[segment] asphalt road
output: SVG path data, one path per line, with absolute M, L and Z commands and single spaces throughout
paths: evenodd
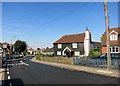
M 15 86 L 17 85 L 22 86 L 27 84 L 31 85 L 30 84 L 38 85 L 36 84 L 118 84 L 118 80 L 119 79 L 115 78 L 104 76 L 94 74 L 83 72 L 72 71 L 58 68 L 50 66 L 37 63 L 32 62 L 29 60 L 33 57 L 26 57 L 25 59 L 11 62 L 9 62 L 8 67 L 6 69 L 5 79 L 4 84 L 6 86 Z

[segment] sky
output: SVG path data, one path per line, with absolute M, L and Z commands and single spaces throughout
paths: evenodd
M 34 49 L 39 48 L 52 47 L 54 42 L 64 35 L 69 34 L 76 34 L 85 32 L 86 26 L 87 26 L 92 35 L 92 40 L 95 41 L 100 41 L 101 34 L 102 35 L 105 31 L 105 26 L 104 7 L 104 3 L 102 2 L 3 2 L 2 5 L 2 41 L 5 42 L 13 43 L 17 40 L 19 39 L 20 40 L 26 41 L 26 42 L 30 48 L 31 47 Z M 107 3 L 108 7 L 109 21 L 109 25 L 111 28 L 114 27 L 118 27 L 118 3 L 116 2 L 109 2 Z

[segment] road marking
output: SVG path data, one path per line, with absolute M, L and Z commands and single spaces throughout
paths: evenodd
M 10 79 L 10 76 L 8 76 L 8 79 Z
M 10 86 L 12 86 L 12 83 L 9 83 Z
M 9 72 L 6 73 L 9 74 Z
M 24 65 L 29 66 L 29 64 L 25 63 L 23 63 Z
M 30 65 L 26 63 L 21 60 L 21 62 L 20 60 L 21 64 L 23 64 L 27 66 L 28 66 Z
M 8 71 L 9 71 L 8 67 L 7 70 Z
M 7 64 L 8 68 L 10 66 L 14 66 L 14 64 Z

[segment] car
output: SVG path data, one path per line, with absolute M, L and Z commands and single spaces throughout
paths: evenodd
M 17 52 L 13 52 L 13 55 L 12 53 L 11 58 L 19 58 L 20 56 L 21 55 Z
M 0 56 L 0 68 L 2 68 L 2 58 Z
M 111 59 L 120 59 L 120 53 L 110 53 Z M 107 59 L 107 53 L 103 54 L 102 54 L 97 57 L 94 58 L 98 59 Z
M 7 63 L 7 57 L 2 57 L 2 66 Z

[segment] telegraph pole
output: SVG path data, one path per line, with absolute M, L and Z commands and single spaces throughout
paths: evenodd
M 108 12 L 106 0 L 104 0 L 104 9 L 105 17 L 106 29 L 106 33 L 107 41 L 106 39 L 107 51 L 107 69 L 110 70 L 111 68 L 111 62 L 110 49 L 110 41 L 109 34 L 109 30 L 108 17 Z

